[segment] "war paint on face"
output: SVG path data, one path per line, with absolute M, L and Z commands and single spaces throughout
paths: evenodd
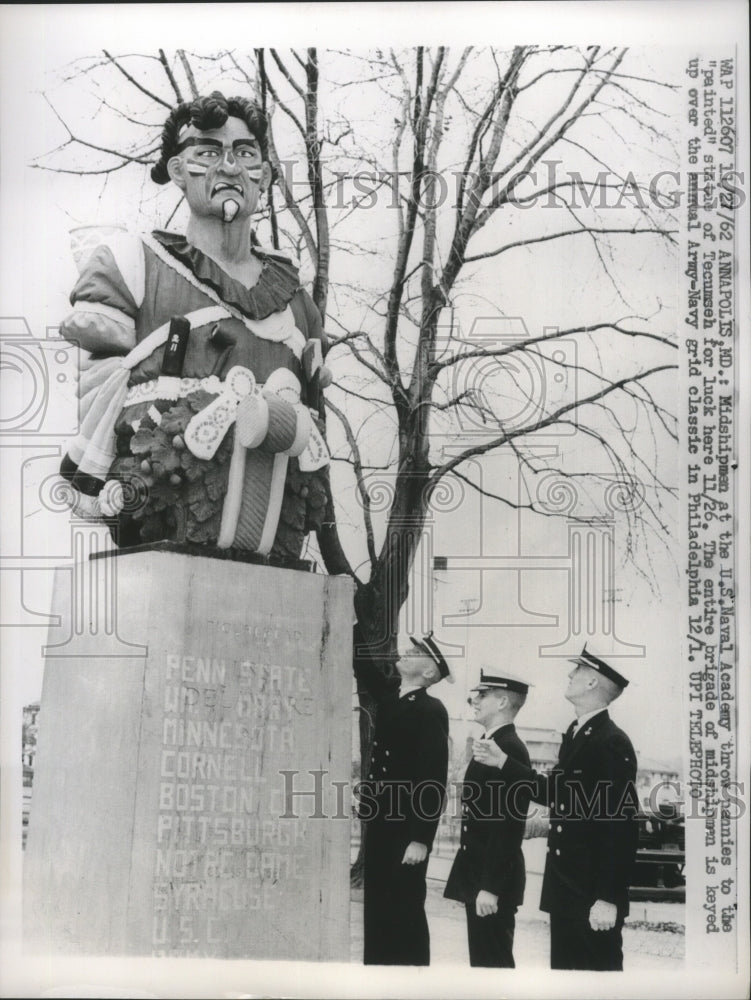
M 180 151 L 185 173 L 185 195 L 193 213 L 204 216 L 220 216 L 225 223 L 251 215 L 256 207 L 264 176 L 264 166 L 260 144 L 240 119 L 230 117 L 222 127 L 204 132 L 189 126 L 180 140 Z

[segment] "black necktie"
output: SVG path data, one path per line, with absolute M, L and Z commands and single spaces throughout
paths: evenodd
M 562 734 L 562 738 L 561 749 L 568 746 L 573 739 L 574 731 L 577 725 L 577 720 L 575 719 L 570 725 L 566 731 L 566 732 Z

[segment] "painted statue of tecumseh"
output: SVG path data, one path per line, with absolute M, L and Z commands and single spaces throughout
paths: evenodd
M 285 255 L 257 247 L 250 225 L 261 194 L 272 181 L 266 154 L 266 121 L 254 102 L 215 93 L 175 107 L 164 125 L 160 159 L 150 173 L 156 183 L 174 182 L 182 191 L 191 212 L 185 236 L 161 231 L 138 236 L 116 228 L 87 230 L 89 252 L 77 251 L 80 275 L 70 297 L 75 310 L 62 322 L 61 333 L 86 351 L 81 374 L 81 433 L 71 445 L 60 472 L 72 484 L 75 507 L 84 516 L 108 519 L 119 545 L 169 540 L 298 558 L 307 532 L 320 526 L 325 504 L 324 478 L 328 455 L 320 427 L 320 390 L 330 379 L 322 360 L 327 347 L 318 310 L 300 283 L 297 268 Z

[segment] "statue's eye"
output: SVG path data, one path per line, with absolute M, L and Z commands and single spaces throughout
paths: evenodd
M 254 148 L 250 147 L 242 147 L 237 150 L 236 154 L 238 158 L 246 160 L 251 160 L 256 158 L 257 152 Z
M 212 147 L 197 147 L 195 154 L 198 158 L 209 159 L 216 159 L 219 155 L 219 150 Z

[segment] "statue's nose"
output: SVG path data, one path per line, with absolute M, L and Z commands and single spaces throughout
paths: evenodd
M 228 149 L 224 151 L 222 162 L 222 169 L 233 174 L 239 172 L 240 167 L 233 151 Z

